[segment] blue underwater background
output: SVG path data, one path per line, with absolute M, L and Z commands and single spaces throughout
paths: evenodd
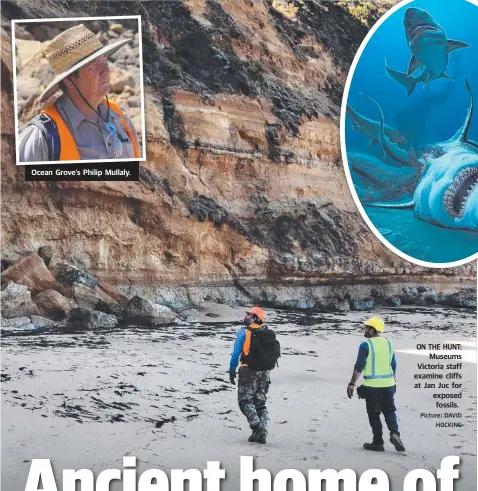
M 470 100 L 465 80 L 469 79 L 475 98 L 475 113 L 469 138 L 478 142 L 478 6 L 462 0 L 417 0 L 403 6 L 380 26 L 364 49 L 353 76 L 347 103 L 365 116 L 376 121 L 380 119 L 377 107 L 370 101 L 362 97 L 360 93 L 370 96 L 379 103 L 383 111 L 386 124 L 397 129 L 409 142 L 401 148 L 408 149 L 410 145 L 416 148 L 450 139 L 464 123 Z M 365 207 L 365 211 L 374 225 L 390 243 L 406 254 L 417 259 L 435 263 L 451 262 L 469 257 L 478 251 L 478 232 L 446 229 L 414 218 L 413 210 L 400 210 Z M 390 68 L 406 73 L 411 56 L 406 38 L 403 21 L 406 9 L 411 7 L 427 10 L 446 32 L 447 38 L 468 43 L 471 47 L 451 52 L 446 73 L 455 81 L 433 80 L 426 86 L 419 82 L 410 97 L 403 86 L 388 76 L 385 70 L 385 58 Z M 355 152 L 373 155 L 383 160 L 383 153 L 379 143 L 367 149 L 369 138 L 353 128 L 347 115 L 345 129 L 347 152 Z M 354 184 L 360 185 L 360 178 L 350 168 Z M 399 199 L 402 203 L 408 199 Z

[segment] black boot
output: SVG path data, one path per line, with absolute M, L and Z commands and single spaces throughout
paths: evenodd
M 248 441 L 251 442 L 258 442 L 259 440 L 259 438 L 263 430 L 261 425 L 259 424 L 258 424 L 253 427 L 252 428 L 253 432 L 249 438 Z
M 249 437 L 248 441 L 251 442 L 258 442 L 258 440 L 260 436 L 260 430 L 254 430 L 250 437 Z
M 390 437 L 390 441 L 394 446 L 397 451 L 405 451 L 405 448 L 399 434 L 394 432 L 395 433 L 391 433 Z
M 374 451 L 384 451 L 384 447 L 383 443 L 364 443 L 363 446 L 364 449 Z
M 257 443 L 264 444 L 266 444 L 266 433 L 263 431 L 262 430 L 259 434 L 257 441 Z

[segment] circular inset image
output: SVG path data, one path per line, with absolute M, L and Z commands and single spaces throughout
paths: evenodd
M 456 0 L 452 3 L 433 0 L 403 1 L 381 19 L 364 41 L 355 59 L 347 81 L 342 107 L 341 130 L 342 153 L 349 185 L 362 215 L 379 239 L 402 257 L 422 265 L 440 267 L 462 264 L 478 257 L 478 113 L 478 4 L 474 1 Z

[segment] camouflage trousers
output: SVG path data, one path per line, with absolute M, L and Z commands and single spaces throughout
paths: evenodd
M 266 401 L 270 383 L 270 370 L 264 371 L 253 370 L 246 367 L 239 368 L 238 383 L 238 402 L 240 410 L 246 417 L 251 428 L 256 430 L 258 426 L 261 426 L 264 432 L 267 433 L 268 417 L 268 412 L 266 406 Z

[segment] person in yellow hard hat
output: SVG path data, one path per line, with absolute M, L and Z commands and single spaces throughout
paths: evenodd
M 380 336 L 385 327 L 383 319 L 379 317 L 373 317 L 364 322 L 364 336 L 368 339 L 361 343 L 351 380 L 347 387 L 347 396 L 352 398 L 356 382 L 363 372 L 363 383 L 357 390 L 358 396 L 365 399 L 367 411 L 373 434 L 373 443 L 366 443 L 362 446 L 367 450 L 378 451 L 384 451 L 384 442 L 380 414 L 383 413 L 388 428 L 390 432 L 390 441 L 398 452 L 406 450 L 399 434 L 394 397 L 396 390 L 396 383 L 395 376 L 397 367 L 394 350 L 390 341 Z
M 280 346 L 272 330 L 263 325 L 266 315 L 263 309 L 259 307 L 254 307 L 247 311 L 244 320 L 245 328 L 241 328 L 237 333 L 230 361 L 229 372 L 230 382 L 235 386 L 236 370 L 240 357 L 240 363 L 238 382 L 238 402 L 240 410 L 246 417 L 252 432 L 249 441 L 264 444 L 266 440 L 268 424 L 268 414 L 266 403 L 270 382 L 270 370 L 276 366 L 280 353 Z

